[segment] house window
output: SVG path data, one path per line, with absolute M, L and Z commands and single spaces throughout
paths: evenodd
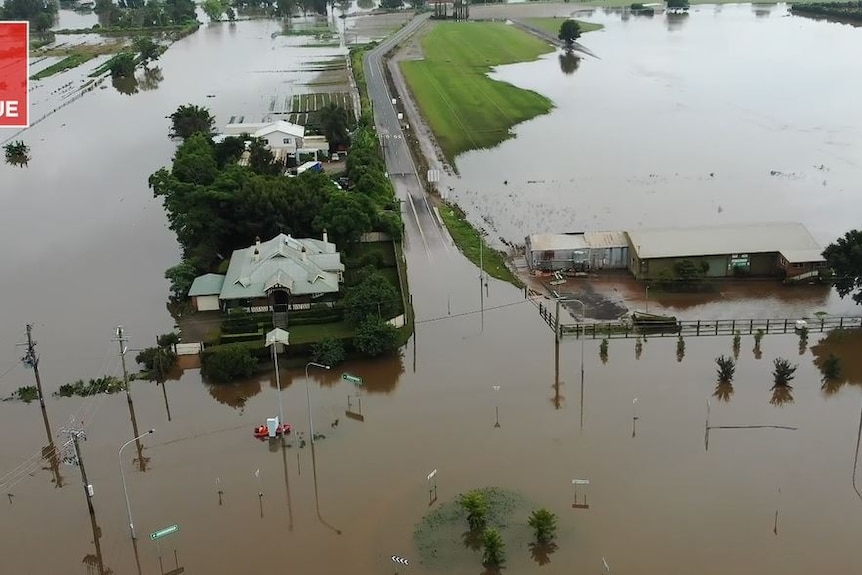
M 786 267 L 788 262 L 787 261 L 783 256 L 779 256 L 778 261 L 778 265 L 783 268 L 785 268 Z
M 826 262 L 816 262 L 815 265 L 815 269 L 821 269 L 826 267 Z
M 796 262 L 798 263 L 793 263 L 792 266 L 793 269 L 800 269 L 804 267 L 805 265 L 804 263 L 800 263 Z
M 284 138 L 283 140 L 283 144 L 289 144 L 291 143 L 291 139 L 289 138 Z

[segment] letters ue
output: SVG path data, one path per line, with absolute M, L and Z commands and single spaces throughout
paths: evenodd
M 0 128 L 27 128 L 29 123 L 28 79 L 29 29 L 29 22 L 8 22 L 0 21 Z

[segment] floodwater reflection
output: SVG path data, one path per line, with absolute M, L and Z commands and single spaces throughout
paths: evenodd
M 311 441 L 311 448 L 313 472 L 313 477 L 315 496 L 315 503 L 317 516 L 320 522 L 326 527 L 333 531 L 338 535 L 342 535 L 342 531 L 329 523 L 322 517 L 320 509 L 319 492 L 316 457 L 315 442 Z
M 689 12 L 666 12 L 666 23 L 668 31 L 676 31 L 681 29 L 688 20 L 689 16 Z
M 90 518 L 93 538 L 92 542 L 94 546 L 95 553 L 88 553 L 83 557 L 82 562 L 86 567 L 86 571 L 88 575 L 113 575 L 113 570 L 109 568 L 105 567 L 102 552 L 100 540 L 102 536 L 102 532 L 97 522 L 95 513 L 91 511 Z
M 247 380 L 228 384 L 205 384 L 210 395 L 220 403 L 231 407 L 243 411 L 248 400 L 261 392 L 262 388 L 262 383 L 260 377 Z
M 729 402 L 734 393 L 734 388 L 731 382 L 727 381 L 719 381 L 716 385 L 713 395 L 716 398 L 720 401 L 725 402 Z
M 48 444 L 42 450 L 42 458 L 48 461 L 50 469 L 53 475 L 53 481 L 56 488 L 62 488 L 64 479 L 60 473 L 59 462 L 59 455 L 55 443 L 46 409 L 43 404 L 40 408 L 42 413 Z
M 772 394 L 769 404 L 776 406 L 782 406 L 786 404 L 792 404 L 794 400 L 792 393 L 793 387 L 788 384 L 775 384 L 772 388 Z
M 575 54 L 572 50 L 567 50 L 559 55 L 559 62 L 561 71 L 567 75 L 573 74 L 579 67 L 581 58 Z
M 111 80 L 113 87 L 120 93 L 126 95 L 132 95 L 138 93 L 138 79 L 134 76 L 128 76 L 124 77 L 116 77 Z
M 542 566 L 551 562 L 550 556 L 558 549 L 558 545 L 554 542 L 546 543 L 531 542 L 529 546 L 531 557 L 538 565 Z
M 810 348 L 814 358 L 813 362 L 823 375 L 826 368 L 828 359 L 830 355 L 837 357 L 840 365 L 839 370 L 840 374 L 838 387 L 844 383 L 849 383 L 853 385 L 862 385 L 862 356 L 859 352 L 862 348 L 862 330 L 856 329 L 852 330 L 834 330 L 829 333 L 815 345 Z M 830 385 L 837 383 L 833 381 Z
M 136 77 L 138 88 L 142 91 L 149 91 L 157 89 L 164 78 L 161 68 L 157 66 L 143 68 L 142 73 Z

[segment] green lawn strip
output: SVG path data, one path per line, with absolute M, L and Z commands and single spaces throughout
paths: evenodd
M 490 247 L 481 237 L 479 231 L 468 222 L 464 213 L 457 205 L 445 203 L 440 206 L 440 213 L 449 232 L 460 251 L 472 262 L 478 266 L 480 265 L 480 241 L 483 245 L 481 258 L 485 272 L 497 279 L 508 282 L 520 288 L 524 286 L 520 279 L 506 266 L 506 257 L 504 253 Z
M 446 156 L 452 163 L 457 155 L 468 150 L 493 147 L 511 136 L 510 129 L 517 124 L 550 111 L 553 106 L 552 102 L 539 94 L 491 79 L 487 75 L 494 66 L 533 60 L 553 49 L 544 41 L 503 23 L 447 22 L 438 24 L 422 39 L 425 60 L 405 61 L 401 65 L 414 97 Z
M 522 20 L 525 24 L 541 30 L 551 35 L 556 38 L 559 33 L 561 25 L 567 18 L 547 17 L 539 17 L 537 18 L 526 18 Z M 579 20 L 576 20 L 582 33 L 585 33 L 602 29 L 605 27 L 602 24 L 592 23 Z
M 354 329 L 343 322 L 337 322 L 321 324 L 293 325 L 289 326 L 290 340 L 290 344 L 301 344 L 317 342 L 325 338 L 334 338 L 338 339 L 349 338 L 353 336 Z
M 72 54 L 32 75 L 29 79 L 34 80 L 38 80 L 46 78 L 58 73 L 74 68 L 96 57 L 96 54 Z

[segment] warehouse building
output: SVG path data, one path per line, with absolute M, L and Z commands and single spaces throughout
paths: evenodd
M 705 269 L 707 277 L 782 277 L 799 280 L 816 276 L 826 265 L 821 248 L 802 223 L 761 223 L 681 228 L 645 229 L 628 231 L 628 269 L 638 279 L 656 279 L 664 273 L 673 273 L 675 264 L 684 259 L 692 260 Z
M 628 260 L 628 245 L 625 232 L 621 231 L 596 232 L 557 234 L 535 234 L 525 238 L 526 257 L 529 268 L 533 271 L 571 271 L 582 272 L 609 269 L 626 269 Z

